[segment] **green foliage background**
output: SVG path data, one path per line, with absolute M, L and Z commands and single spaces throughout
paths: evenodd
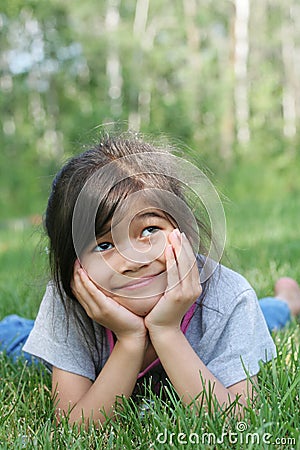
M 283 92 L 286 75 L 281 53 L 281 30 L 290 8 L 297 12 L 297 2 L 289 0 L 285 9 L 279 0 L 252 1 L 249 28 L 249 51 L 247 81 L 250 113 L 249 120 L 251 139 L 245 145 L 238 142 L 234 106 L 235 81 L 233 63 L 234 38 L 232 31 L 235 18 L 234 3 L 227 1 L 218 2 L 199 0 L 189 2 L 197 7 L 192 15 L 187 15 L 185 1 L 145 1 L 125 0 L 88 1 L 2 0 L 0 12 L 0 43 L 2 56 L 0 62 L 0 111 L 2 125 L 0 129 L 0 220 L 37 214 L 42 214 L 53 174 L 68 156 L 78 152 L 81 144 L 88 144 L 100 124 L 114 122 L 139 128 L 143 132 L 153 134 L 163 133 L 178 142 L 183 142 L 197 162 L 210 167 L 223 183 L 230 171 L 239 169 L 239 165 L 271 166 L 280 175 L 280 171 L 298 164 L 299 133 L 291 138 L 285 136 L 282 112 Z M 138 4 L 145 8 L 148 3 L 146 19 L 139 22 Z M 288 19 L 287 25 L 292 30 L 296 16 Z M 300 40 L 299 33 L 294 35 L 296 50 Z

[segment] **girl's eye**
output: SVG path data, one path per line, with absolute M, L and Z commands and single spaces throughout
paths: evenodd
M 98 243 L 94 250 L 96 252 L 103 252 L 107 250 L 111 250 L 109 249 L 113 248 L 113 244 L 109 242 L 101 242 L 103 243 Z
M 143 229 L 142 234 L 141 232 L 142 237 L 146 237 L 150 236 L 160 230 L 161 229 L 155 226 L 150 226 Z

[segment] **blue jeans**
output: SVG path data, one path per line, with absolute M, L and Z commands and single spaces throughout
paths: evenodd
M 16 315 L 9 315 L 3 319 L 0 323 L 0 354 L 4 352 L 11 357 L 15 362 L 21 355 L 29 362 L 33 361 L 32 355 L 22 351 L 22 348 L 25 343 L 34 324 L 34 320 L 26 319 Z
M 267 298 L 260 299 L 259 303 L 264 316 L 268 327 L 270 331 L 278 330 L 283 328 L 291 319 L 291 315 L 289 306 L 286 302 L 272 297 L 265 297 Z
M 21 350 L 34 324 L 34 320 L 25 319 L 16 315 L 11 315 L 4 318 L 0 323 L 0 355 L 3 351 L 15 361 L 22 355 L 28 362 L 37 361 L 29 354 Z M 270 331 L 283 328 L 290 320 L 291 317 L 289 308 L 286 302 L 270 297 L 260 299 L 259 303 L 265 318 L 268 327 Z

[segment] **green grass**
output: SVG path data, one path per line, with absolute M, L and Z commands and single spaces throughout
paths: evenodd
M 25 317 L 34 318 L 37 312 L 37 309 L 48 278 L 47 257 L 45 249 L 44 238 L 42 231 L 39 227 L 33 227 L 22 230 L 4 229 L 0 229 L 0 317 L 15 313 Z
M 260 384 L 258 404 L 255 411 L 249 406 L 242 421 L 238 421 L 235 417 L 217 412 L 210 415 L 200 409 L 183 408 L 170 387 L 169 401 L 163 401 L 151 394 L 147 396 L 149 404 L 148 411 L 141 420 L 139 408 L 128 400 L 124 400 L 114 422 L 108 422 L 102 431 L 92 428 L 88 431 L 71 429 L 64 423 L 54 428 L 50 390 L 50 375 L 41 367 L 26 367 L 21 362 L 14 364 L 4 356 L 1 362 L 1 377 L 3 382 L 0 393 L 0 449 L 7 449 L 105 449 L 167 449 L 171 447 L 193 449 L 193 448 L 214 449 L 216 444 L 225 449 L 241 449 L 250 448 L 261 449 L 278 448 L 299 449 L 299 385 L 300 381 L 299 362 L 299 328 L 294 322 L 287 330 L 276 334 L 275 339 L 278 350 L 278 357 L 274 362 L 262 367 L 259 377 Z
M 149 409 L 142 420 L 137 405 L 125 400 L 114 422 L 108 422 L 102 430 L 91 429 L 87 431 L 72 429 L 63 423 L 58 427 L 54 427 L 50 388 L 50 376 L 43 367 L 28 367 L 21 362 L 13 363 L 4 355 L 0 356 L 0 449 L 146 449 L 211 449 L 216 448 L 233 449 L 300 449 L 299 422 L 300 413 L 299 388 L 300 384 L 299 355 L 300 332 L 298 323 L 294 320 L 287 328 L 273 335 L 279 355 L 275 361 L 262 367 L 259 376 L 259 401 L 254 409 L 249 407 L 242 422 L 233 417 L 216 412 L 210 415 L 203 411 L 182 407 L 171 387 L 167 403 L 149 393 Z M 228 228 L 227 253 L 224 262 L 247 277 L 260 296 L 272 294 L 273 283 L 279 276 L 286 275 L 300 279 L 300 241 L 299 236 L 300 182 L 295 163 L 285 161 L 267 167 L 250 162 L 221 177 Z M 23 230 L 0 229 L 0 317 L 13 313 L 31 318 L 35 317 L 48 275 L 45 245 L 39 231 L 31 228 Z

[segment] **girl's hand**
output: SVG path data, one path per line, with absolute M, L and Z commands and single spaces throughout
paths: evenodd
M 183 316 L 200 295 L 202 290 L 196 259 L 191 246 L 188 240 L 184 234 L 180 234 L 179 230 L 175 229 L 169 236 L 170 245 L 167 246 L 165 251 L 167 276 L 167 287 L 165 293 L 151 311 L 145 318 L 145 325 L 149 331 L 150 336 L 157 332 L 168 329 L 175 329 L 180 330 L 180 326 Z
M 103 293 L 90 279 L 84 270 L 80 265 L 78 261 L 76 261 L 74 267 L 74 274 L 71 286 L 75 296 L 90 318 L 101 325 L 111 330 L 116 336 L 118 340 L 134 337 L 135 339 L 140 338 L 146 340 L 147 331 L 144 324 L 143 318 L 138 316 L 131 312 Z

